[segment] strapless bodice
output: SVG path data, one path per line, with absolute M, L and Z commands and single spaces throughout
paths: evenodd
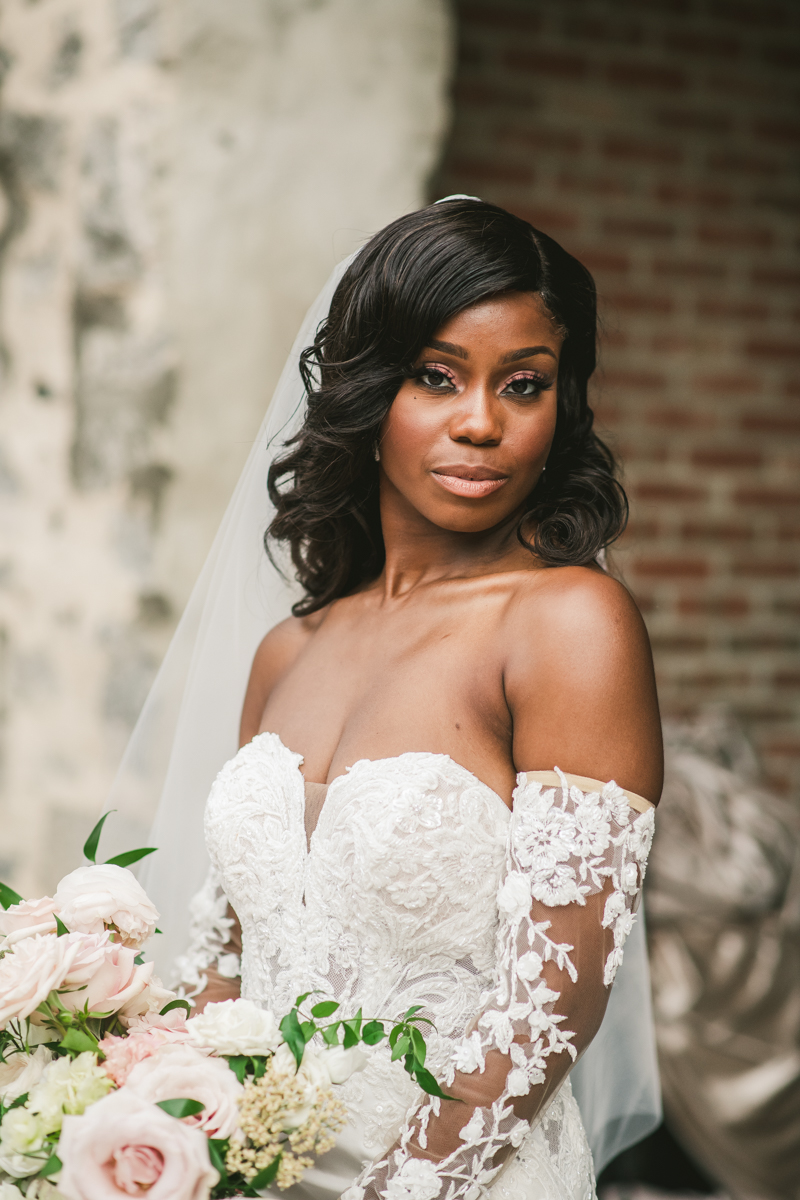
M 304 822 L 304 790 L 300 756 L 287 749 L 275 734 L 260 734 L 223 768 L 210 794 L 206 814 L 206 836 L 210 854 L 227 896 L 241 920 L 243 953 L 242 993 L 283 1013 L 301 992 L 318 987 L 355 1012 L 359 1006 L 374 1016 L 399 1016 L 414 1002 L 435 1008 L 438 1032 L 448 1038 L 462 1033 L 492 975 L 497 914 L 496 897 L 503 869 L 510 811 L 495 792 L 446 755 L 415 752 L 377 761 L 362 760 L 329 785 L 318 823 L 307 846 Z

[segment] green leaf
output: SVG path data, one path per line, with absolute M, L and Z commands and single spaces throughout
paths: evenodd
M 204 1110 L 205 1105 L 199 1101 L 186 1098 L 174 1098 L 161 1101 L 155 1103 L 170 1116 L 180 1119 L 200 1113 Z
M 294 1006 L 295 1008 L 299 1008 L 309 996 L 313 994 L 312 990 L 307 992 L 300 995 L 296 998 Z
M 420 1066 L 416 1066 L 409 1071 L 421 1088 L 428 1094 L 442 1098 L 462 1102 L 456 1097 L 450 1096 L 443 1091 L 433 1075 L 425 1068 Z
M 218 1172 L 220 1176 L 220 1185 L 225 1186 L 228 1180 L 225 1158 L 229 1143 L 228 1139 L 218 1139 L 208 1138 L 209 1157 L 212 1165 Z
M 321 1030 L 322 1037 L 325 1043 L 330 1046 L 339 1045 L 339 1035 L 340 1021 L 328 1026 Z
M 404 1015 L 403 1021 L 408 1021 L 418 1012 L 424 1007 L 421 1005 L 414 1005 L 408 1009 Z
M 78 1053 L 89 1051 L 96 1053 L 98 1048 L 98 1041 L 92 1034 L 85 1030 L 73 1027 L 69 1029 L 60 1043 L 60 1048 L 68 1051 L 72 1051 Z
M 247 1072 L 248 1057 L 240 1055 L 228 1057 L 227 1061 L 230 1068 L 234 1073 L 239 1083 L 243 1083 Z
M 0 903 L 5 910 L 11 906 L 23 902 L 23 897 L 7 885 L 0 883 Z
M 145 847 L 122 853 L 107 860 L 105 865 L 116 865 L 123 868 L 127 868 L 134 863 L 157 851 L 157 847 Z
M 304 1021 L 300 1023 L 300 1028 L 306 1043 L 310 1041 L 318 1029 L 314 1021 Z
M 301 1064 L 306 1042 L 298 1017 L 296 1008 L 293 1008 L 281 1021 L 279 1027 L 285 1041 L 294 1055 L 298 1068 Z
M 143 953 L 140 953 L 135 956 L 134 961 L 134 965 L 143 965 L 145 960 Z
M 60 937 L 68 934 L 70 932 L 67 928 L 56 914 L 54 914 L 56 922 L 57 930 L 57 935 Z
M 169 1012 L 177 1008 L 184 1008 L 188 1014 L 191 1010 L 191 1006 L 187 1000 L 182 998 L 175 998 L 167 1003 L 160 1011 L 159 1015 L 165 1015 Z
M 386 1034 L 382 1021 L 374 1020 L 367 1023 L 362 1030 L 362 1041 L 368 1045 L 376 1045 L 385 1038 Z
M 389 1044 L 393 1049 L 399 1038 L 406 1033 L 403 1026 L 399 1024 L 394 1026 L 389 1035 Z
M 391 1061 L 396 1061 L 407 1054 L 411 1045 L 409 1037 L 406 1035 L 398 1039 L 392 1050 Z
M 268 1166 L 253 1178 L 250 1182 L 251 1187 L 257 1191 L 267 1187 L 273 1182 L 277 1175 L 282 1155 L 280 1153 Z
M 267 1059 L 265 1056 L 250 1056 L 250 1062 L 252 1066 L 254 1080 L 257 1080 L 263 1077 L 266 1071 Z
M 38 1174 L 44 1177 L 52 1175 L 56 1173 L 62 1169 L 62 1163 L 57 1154 L 52 1153 Z
M 424 1066 L 427 1050 L 425 1041 L 419 1030 L 412 1026 L 409 1032 L 413 1052 L 416 1060 L 420 1066 Z
M 311 1010 L 312 1016 L 319 1019 L 325 1018 L 332 1015 L 339 1007 L 338 1002 L 328 1000 L 320 1002 L 313 1006 Z
M 358 1044 L 359 1040 L 359 1036 L 353 1028 L 353 1022 L 343 1022 L 344 1035 L 343 1042 L 344 1049 L 348 1049 Z
M 25 1104 L 28 1099 L 28 1093 L 26 1092 L 16 1098 L 7 1106 L 6 1111 L 10 1111 Z
M 103 826 L 107 818 L 114 810 L 110 810 L 102 816 L 93 829 L 84 845 L 83 850 L 84 855 L 89 862 L 93 864 L 96 862 L 96 856 L 99 842 Z
M 160 928 L 156 927 L 154 930 L 154 934 L 158 935 L 162 935 L 163 930 L 161 932 Z

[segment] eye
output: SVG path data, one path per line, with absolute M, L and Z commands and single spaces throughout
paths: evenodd
M 551 387 L 551 381 L 535 375 L 521 375 L 513 378 L 506 384 L 502 394 L 523 398 L 534 398 L 539 396 L 544 389 Z
M 444 391 L 452 389 L 454 382 L 451 376 L 440 369 L 435 367 L 425 367 L 418 372 L 417 377 L 422 384 L 431 391 Z

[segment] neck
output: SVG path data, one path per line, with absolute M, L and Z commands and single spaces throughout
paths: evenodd
M 389 485 L 381 487 L 381 519 L 386 555 L 384 568 L 376 583 L 385 600 L 398 599 L 423 585 L 446 579 L 478 576 L 530 564 L 531 556 L 518 541 L 516 532 L 522 511 L 515 511 L 496 527 L 475 533 L 450 531 L 435 525 L 414 509 Z

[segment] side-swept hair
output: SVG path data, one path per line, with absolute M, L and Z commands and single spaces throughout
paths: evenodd
M 269 469 L 268 490 L 276 511 L 264 540 L 269 553 L 271 541 L 287 542 L 305 597 L 294 606 L 295 615 L 310 614 L 379 575 L 385 560 L 378 499 L 378 468 L 372 453 L 380 427 L 402 383 L 410 376 L 419 353 L 446 321 L 471 305 L 506 292 L 536 292 L 565 333 L 557 381 L 557 422 L 546 471 L 529 496 L 517 536 L 546 566 L 588 564 L 625 529 L 627 502 L 611 451 L 593 431 L 593 413 L 587 401 L 587 384 L 596 364 L 596 292 L 591 274 L 551 238 L 500 207 L 472 200 L 452 200 L 400 217 L 373 237 L 350 264 L 334 295 L 328 317 L 301 356 L 300 368 L 309 401 L 304 425 Z M 521 529 L 526 524 L 535 526 L 532 543 L 524 539 Z

